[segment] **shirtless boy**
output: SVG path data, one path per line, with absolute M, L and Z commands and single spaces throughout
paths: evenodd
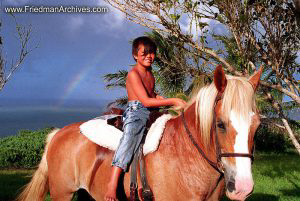
M 110 181 L 108 185 L 108 190 L 105 196 L 105 201 L 117 201 L 116 191 L 119 178 L 122 172 L 127 170 L 128 166 L 132 159 L 134 154 L 139 146 L 142 139 L 147 120 L 150 112 L 148 109 L 163 106 L 175 106 L 184 107 L 186 102 L 177 98 L 168 98 L 166 99 L 158 95 L 154 92 L 155 84 L 155 80 L 151 70 L 152 70 L 151 66 L 155 58 L 157 46 L 150 38 L 144 36 L 134 39 L 132 47 L 132 54 L 136 62 L 136 64 L 132 70 L 128 74 L 126 81 L 126 88 L 128 96 L 128 105 L 123 116 L 123 127 L 124 133 L 120 141 L 120 143 L 115 153 L 112 163 L 112 172 Z

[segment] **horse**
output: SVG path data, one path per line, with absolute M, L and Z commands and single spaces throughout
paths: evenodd
M 184 109 L 180 115 L 174 117 L 167 121 L 159 147 L 156 151 L 145 156 L 145 162 L 147 178 L 155 201 L 210 200 L 220 200 L 226 191 L 227 198 L 234 200 L 244 200 L 252 193 L 254 184 L 251 170 L 254 142 L 254 135 L 260 122 L 258 111 L 255 104 L 255 91 L 258 86 L 262 71 L 260 67 L 249 79 L 240 77 L 225 75 L 223 68 L 219 65 L 214 72 L 214 78 L 211 84 L 200 89 Z M 83 122 L 68 125 L 60 129 L 55 130 L 48 134 L 45 150 L 38 168 L 29 183 L 20 195 L 18 200 L 28 200 L 33 201 L 43 200 L 49 190 L 52 201 L 66 201 L 72 199 L 74 192 L 80 189 L 84 189 L 97 201 L 103 200 L 110 177 L 112 159 L 114 152 L 94 143 L 81 134 L 79 127 Z M 130 173 L 125 173 L 119 183 L 118 192 L 118 200 L 125 200 L 129 199 Z M 140 180 L 137 185 L 141 186 Z

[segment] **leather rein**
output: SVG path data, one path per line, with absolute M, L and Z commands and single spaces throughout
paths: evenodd
M 222 157 L 246 157 L 250 158 L 253 163 L 254 158 L 253 153 L 253 149 L 251 154 L 243 153 L 229 153 L 231 152 L 222 153 L 218 139 L 218 132 L 216 126 L 216 119 L 215 108 L 218 102 L 218 101 L 222 99 L 222 94 L 220 93 L 219 92 L 215 100 L 213 111 L 214 112 L 213 119 L 213 123 L 211 129 L 211 134 L 215 133 L 216 150 L 216 154 L 217 162 L 215 162 L 209 159 L 204 152 L 197 143 L 195 139 L 192 134 L 188 128 L 184 115 L 183 111 L 181 115 L 183 123 L 185 130 L 189 137 L 191 141 L 197 150 L 202 156 L 210 165 L 212 167 L 222 175 L 224 174 L 224 169 L 222 161 L 221 162 Z M 214 130 L 215 132 L 212 131 Z

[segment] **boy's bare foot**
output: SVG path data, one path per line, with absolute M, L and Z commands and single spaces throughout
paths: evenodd
M 119 201 L 115 198 L 109 197 L 105 197 L 105 201 Z
M 116 196 L 116 187 L 115 187 L 110 184 L 108 184 L 108 189 L 105 195 L 104 200 L 107 201 L 118 201 L 118 200 Z
M 119 200 L 115 197 L 110 196 L 106 194 L 105 198 L 103 199 L 106 201 L 117 201 Z
M 112 172 L 110 182 L 109 181 L 107 191 L 104 198 L 105 201 L 118 201 L 116 194 L 118 183 L 119 178 L 122 172 L 122 169 L 120 167 L 114 166 L 113 165 Z

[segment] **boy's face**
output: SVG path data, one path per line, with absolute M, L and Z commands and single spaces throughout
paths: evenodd
M 138 61 L 136 62 L 145 67 L 150 67 L 154 61 L 155 55 L 155 53 L 154 52 L 150 53 L 145 53 L 145 48 L 143 44 L 140 44 L 139 46 L 137 55 L 134 55 L 134 58 Z

